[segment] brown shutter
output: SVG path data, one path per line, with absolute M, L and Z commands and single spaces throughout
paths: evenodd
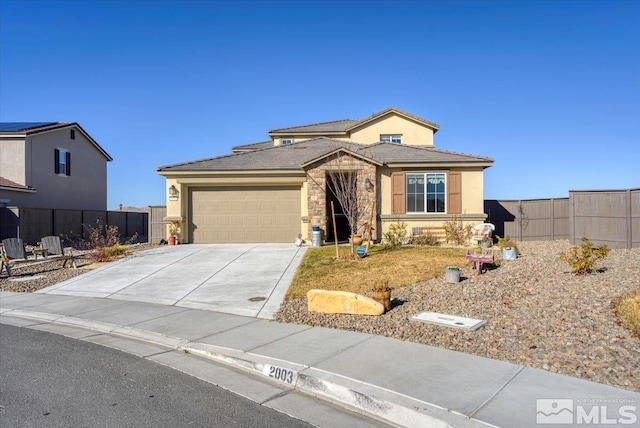
M 447 210 L 449 214 L 461 214 L 462 212 L 461 178 L 461 172 L 449 172 L 447 175 Z
M 406 202 L 405 193 L 405 174 L 401 172 L 397 172 L 391 174 L 392 201 L 391 214 L 406 214 L 405 200 Z

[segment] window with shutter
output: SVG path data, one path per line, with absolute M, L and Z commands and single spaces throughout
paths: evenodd
M 70 152 L 63 149 L 54 149 L 54 170 L 55 174 L 62 175 L 70 176 Z

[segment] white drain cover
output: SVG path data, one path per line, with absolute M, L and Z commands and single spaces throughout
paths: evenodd
M 410 318 L 411 320 L 451 327 L 472 330 L 476 330 L 487 323 L 485 320 L 481 320 L 450 315 L 432 312 L 422 312 Z

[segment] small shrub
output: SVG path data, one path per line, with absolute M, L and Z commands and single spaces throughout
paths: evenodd
M 398 222 L 390 225 L 389 230 L 383 234 L 385 247 L 390 248 L 397 248 L 404 244 L 407 236 L 406 223 L 402 222 Z
M 636 293 L 624 298 L 620 299 L 616 306 L 616 314 L 621 323 L 635 335 L 640 338 L 640 287 L 636 292 Z
M 74 247 L 85 250 L 96 250 L 88 254 L 88 256 L 99 262 L 107 262 L 126 254 L 128 249 L 125 245 L 121 245 L 121 237 L 117 226 L 104 224 L 100 220 L 96 220 L 95 225 L 83 225 L 86 238 L 79 238 L 67 237 L 67 239 L 73 243 Z M 137 233 L 124 243 L 129 244 L 138 240 Z
M 570 265 L 574 274 L 578 276 L 584 275 L 593 272 L 595 265 L 597 261 L 606 258 L 610 250 L 606 245 L 595 247 L 588 238 L 583 237 L 581 247 L 572 247 L 568 253 L 561 253 L 559 258 Z
M 496 235 L 497 241 L 497 246 L 502 249 L 503 248 L 508 248 L 513 247 L 517 248 L 516 242 L 513 240 L 507 235 L 506 234 L 504 238 L 502 238 L 498 235 Z
M 95 249 L 97 250 L 93 254 L 93 258 L 98 262 L 108 262 L 113 260 L 116 258 L 121 257 L 127 254 L 128 248 L 118 243 L 117 243 L 110 247 L 100 247 Z
M 455 216 L 449 221 L 444 222 L 443 226 L 445 230 L 445 238 L 447 242 L 452 242 L 458 245 L 463 245 L 468 242 L 472 235 L 472 228 L 474 227 L 470 224 L 464 225 L 461 219 Z
M 426 234 L 413 237 L 412 242 L 412 244 L 416 245 L 437 246 L 440 244 L 440 243 L 437 237 L 430 232 L 428 231 L 427 230 Z

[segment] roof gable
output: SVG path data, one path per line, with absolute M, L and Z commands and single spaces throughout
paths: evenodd
M 67 128 L 74 128 L 80 132 L 106 159 L 108 161 L 114 160 L 78 123 L 58 122 L 2 122 L 0 125 L 0 136 L 13 137 L 13 138 L 39 134 Z
M 363 128 L 370 124 L 370 123 L 389 115 L 396 115 L 417 123 L 432 129 L 435 134 L 439 129 L 439 125 L 437 124 L 394 107 L 389 107 L 389 108 L 374 114 L 356 123 L 347 129 L 348 132 L 358 129 Z
M 339 147 L 334 149 L 329 152 L 323 154 L 317 158 L 311 159 L 301 165 L 302 168 L 305 168 L 312 164 L 335 155 L 346 154 L 361 160 L 374 164 L 378 166 L 382 166 L 382 163 L 361 153 L 358 151 L 354 151 L 344 147 Z

